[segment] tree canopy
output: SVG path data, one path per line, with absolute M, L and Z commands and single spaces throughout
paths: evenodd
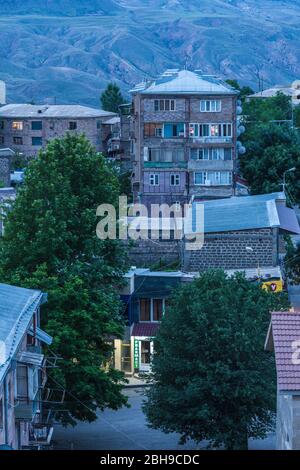
M 215 270 L 206 272 L 174 293 L 160 327 L 154 346 L 155 350 L 152 369 L 153 384 L 147 391 L 147 398 L 144 404 L 144 409 L 151 427 L 167 432 L 176 432 L 180 434 L 182 443 L 191 438 L 198 442 L 206 440 L 210 446 L 231 449 L 246 448 L 248 437 L 263 438 L 273 425 L 276 398 L 276 382 L 274 360 L 271 354 L 264 351 L 264 342 L 270 319 L 270 311 L 289 307 L 285 294 L 274 294 L 266 292 L 259 286 L 251 283 L 240 273 L 229 278 L 223 271 Z
M 118 113 L 119 111 L 119 106 L 123 104 L 125 102 L 120 90 L 120 89 L 117 84 L 113 83 L 109 83 L 104 91 L 101 96 L 101 102 L 103 110 L 108 111 L 110 111 L 114 113 Z
M 126 398 L 121 394 L 123 375 L 109 366 L 113 349 L 111 343 L 112 337 L 122 337 L 124 327 L 117 288 L 122 285 L 122 277 L 126 261 L 123 249 L 117 240 L 99 240 L 96 236 L 96 207 L 102 203 L 110 203 L 116 206 L 119 193 L 119 183 L 117 175 L 101 155 L 97 153 L 84 136 L 69 136 L 54 140 L 27 167 L 24 185 L 20 188 L 12 209 L 7 214 L 4 237 L 0 239 L 0 280 L 4 282 L 42 290 L 48 294 L 48 301 L 42 308 L 42 325 L 54 339 L 50 351 L 59 357 L 58 368 L 50 369 L 49 378 L 49 387 L 66 391 L 65 403 L 57 407 L 57 418 L 66 423 L 75 423 L 74 419 L 91 420 L 96 419 L 95 408 L 111 407 L 115 409 L 126 403 Z

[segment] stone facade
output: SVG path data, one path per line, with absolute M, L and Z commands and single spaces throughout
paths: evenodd
M 188 202 L 192 196 L 198 196 L 206 198 L 216 198 L 229 197 L 234 194 L 234 185 L 236 169 L 238 125 L 237 116 L 237 96 L 230 90 L 224 89 L 223 93 L 211 93 L 211 83 L 207 82 L 207 91 L 200 94 L 172 92 L 147 95 L 147 86 L 141 93 L 138 89 L 133 96 L 134 157 L 133 170 L 133 186 L 134 198 L 148 206 L 152 203 L 155 193 L 155 198 L 167 203 Z M 197 126 L 201 124 L 220 125 L 227 124 L 231 126 L 230 136 L 226 137 L 222 136 L 202 137 L 191 134 L 191 127 L 195 122 Z M 200 112 L 200 101 L 220 101 L 220 110 L 215 112 Z M 198 158 L 198 151 L 203 149 L 212 153 L 216 148 L 222 154 L 227 148 L 228 161 L 220 157 Z M 162 111 L 157 109 L 157 102 L 166 100 L 175 102 L 174 110 L 169 109 Z M 175 136 L 167 135 L 166 128 L 177 124 L 182 130 Z M 166 185 L 166 180 L 174 182 L 174 174 L 179 174 L 175 185 Z M 193 81 L 194 73 L 188 72 Z M 156 183 L 149 185 L 149 178 Z M 156 157 L 152 158 L 155 151 Z
M 189 271 L 203 271 L 211 268 L 236 269 L 255 268 L 259 266 L 276 266 L 278 263 L 278 233 L 277 229 L 262 229 L 258 230 L 248 230 L 235 232 L 215 233 L 205 234 L 203 249 L 192 251 L 185 251 L 184 258 L 184 270 Z M 254 251 L 248 251 L 245 247 L 251 247 Z
M 80 111 L 82 107 L 78 107 L 78 114 L 76 114 L 76 108 L 68 115 L 63 115 L 63 111 L 59 112 L 60 106 L 55 106 L 55 112 L 51 115 L 51 107 L 41 106 L 40 113 L 35 105 L 33 111 L 27 110 L 23 111 L 22 105 L 17 105 L 12 117 L 11 109 L 13 105 L 8 105 L 0 109 L 0 147 L 8 147 L 19 153 L 23 153 L 27 157 L 35 156 L 41 148 L 44 148 L 51 139 L 64 137 L 67 132 L 74 134 L 84 134 L 99 153 L 105 150 L 104 140 L 105 136 L 102 122 L 116 115 L 112 113 L 106 113 L 102 115 L 103 111 L 99 110 L 97 117 L 97 110 L 92 110 L 91 115 Z
M 0 152 L 0 186 L 1 188 L 1 183 L 4 187 L 8 187 L 10 186 L 10 182 L 11 162 L 11 154 Z

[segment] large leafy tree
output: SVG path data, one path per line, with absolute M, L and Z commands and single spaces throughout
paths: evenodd
M 116 83 L 109 83 L 104 91 L 101 96 L 101 100 L 102 108 L 107 111 L 112 111 L 110 112 L 118 113 L 119 111 L 119 106 L 124 103 L 124 99 L 121 93 L 120 89 Z
M 259 124 L 247 126 L 247 131 L 243 139 L 244 144 L 246 148 L 246 154 L 240 157 L 240 168 L 243 175 L 249 183 L 252 194 L 257 194 L 275 191 L 282 190 L 283 176 L 285 171 L 291 168 L 295 167 L 296 171 L 289 174 L 286 180 L 287 188 L 295 201 L 300 202 L 300 136 L 298 131 L 287 125 L 280 125 L 273 123 L 257 123 Z
M 208 271 L 192 282 L 184 286 L 174 294 L 161 325 L 155 344 L 152 373 L 153 385 L 147 392 L 147 399 L 143 407 L 151 426 L 169 432 L 179 432 L 182 443 L 190 438 L 198 442 L 206 439 L 213 448 L 223 446 L 228 449 L 239 449 L 247 447 L 248 437 L 263 438 L 272 427 L 275 407 L 276 383 L 274 363 L 272 355 L 264 351 L 264 342 L 270 319 L 269 311 L 288 307 L 285 295 L 267 293 L 256 284 L 252 284 L 240 273 L 230 278 L 222 271 Z
M 103 202 L 116 206 L 119 193 L 119 183 L 117 175 L 101 155 L 97 153 L 84 136 L 67 136 L 62 139 L 53 140 L 27 168 L 24 186 L 20 188 L 14 205 L 7 215 L 4 237 L 0 240 L 0 277 L 2 281 L 32 288 L 39 288 L 48 293 L 48 302 L 43 308 L 42 322 L 45 329 L 54 339 L 51 349 L 60 359 L 57 368 L 49 369 L 49 388 L 67 391 L 64 404 L 55 406 L 58 412 L 57 416 L 65 423 L 74 423 L 74 419 L 91 420 L 96 418 L 96 409 L 108 407 L 117 408 L 127 402 L 122 393 L 123 375 L 108 365 L 112 354 L 111 338 L 122 336 L 123 324 L 117 288 L 122 284 L 122 277 L 125 267 L 124 251 L 116 240 L 99 240 L 96 236 L 96 207 Z

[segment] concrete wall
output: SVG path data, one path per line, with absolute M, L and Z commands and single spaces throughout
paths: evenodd
M 185 251 L 184 256 L 184 269 L 188 271 L 202 271 L 206 269 L 213 268 L 231 269 L 254 268 L 258 266 L 271 266 L 277 264 L 277 234 L 276 230 L 268 229 L 263 229 L 259 230 L 252 230 L 236 232 L 230 232 L 206 234 L 202 249 L 193 251 Z M 253 252 L 246 251 L 246 247 L 253 247 Z

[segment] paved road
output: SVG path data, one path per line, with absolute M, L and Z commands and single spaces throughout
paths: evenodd
M 145 417 L 142 412 L 141 407 L 143 397 L 143 393 L 142 389 L 127 389 L 126 394 L 128 395 L 131 408 L 123 408 L 117 411 L 107 410 L 98 414 L 99 418 L 93 423 L 80 423 L 74 428 L 64 428 L 61 426 L 56 426 L 54 436 L 54 449 L 107 450 L 156 450 L 197 449 L 195 442 L 190 442 L 183 446 L 178 445 L 178 435 L 174 434 L 166 434 L 159 431 L 148 428 Z M 249 443 L 249 449 L 274 449 L 274 434 L 263 441 L 255 441 Z

